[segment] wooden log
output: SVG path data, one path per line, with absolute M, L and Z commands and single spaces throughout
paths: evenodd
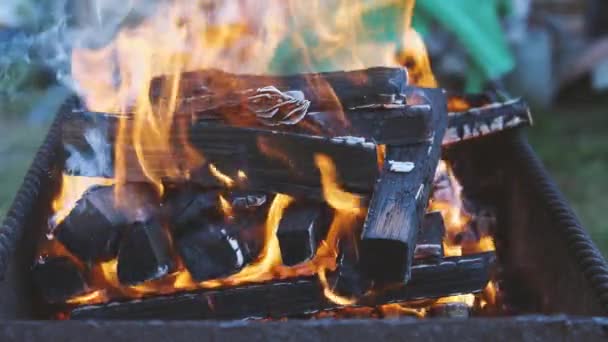
M 280 281 L 215 290 L 203 290 L 186 293 L 148 298 L 140 300 L 77 307 L 71 311 L 71 319 L 230 319 L 261 318 L 280 318 L 300 315 L 325 310 L 340 308 L 341 306 L 326 299 L 323 294 L 323 290 L 316 278 L 300 278 L 287 281 Z M 412 279 L 409 284 L 361 299 L 359 305 L 370 306 L 428 298 L 434 298 L 467 293 L 475 293 L 483 290 L 489 279 L 489 270 L 494 258 L 492 253 L 484 253 L 476 255 L 446 258 L 440 264 L 434 263 L 417 265 L 412 268 Z
M 510 129 L 521 127 L 531 126 L 533 122 L 528 105 L 521 99 L 515 99 L 504 102 L 495 103 L 476 108 L 473 108 L 463 112 L 450 112 L 448 115 L 448 126 L 443 141 L 443 146 L 455 144 L 462 141 L 498 133 Z
M 466 303 L 462 302 L 450 302 L 446 303 L 436 304 L 431 306 L 430 313 L 431 317 L 454 318 L 469 318 L 471 309 Z
M 237 211 L 244 210 L 255 210 L 269 202 L 268 199 L 269 195 L 265 193 L 261 192 L 249 191 L 241 191 L 238 190 L 234 191 L 230 191 L 224 194 L 225 199 L 229 202 L 232 208 Z
M 246 187 L 267 192 L 283 193 L 301 197 L 322 199 L 322 190 L 320 180 L 320 173 L 315 163 L 315 155 L 324 154 L 331 158 L 335 165 L 339 179 L 343 188 L 354 193 L 367 194 L 371 192 L 378 175 L 377 158 L 375 144 L 363 139 L 333 139 L 311 136 L 255 129 L 203 124 L 198 123 L 193 126 L 190 134 L 192 146 L 198 150 L 221 171 L 233 179 L 238 179 L 238 170 L 244 171 L 247 176 Z M 193 182 L 206 182 L 195 172 L 190 176 Z
M 124 195 L 120 200 L 122 204 L 116 203 L 115 186 L 100 186 L 89 189 L 77 203 L 66 218 L 60 222 L 53 232 L 59 241 L 72 253 L 86 263 L 110 260 L 116 256 L 120 239 L 125 228 L 136 219 L 136 216 L 151 216 L 157 209 L 158 201 L 154 192 L 148 185 L 141 183 L 130 183 L 124 185 Z
M 226 98 L 234 97 L 245 90 L 274 86 L 281 91 L 301 91 L 304 97 L 310 101 L 310 111 L 324 111 L 329 109 L 357 107 L 372 104 L 391 104 L 400 100 L 407 84 L 407 71 L 403 68 L 392 68 L 378 67 L 363 70 L 305 74 L 298 74 L 286 76 L 253 75 L 233 74 L 217 70 L 207 70 L 187 72 L 180 75 L 179 85 L 180 95 L 186 103 L 189 98 L 194 98 L 210 94 Z M 171 86 L 172 78 L 164 76 L 153 79 L 150 86 L 152 99 L 162 99 L 164 91 Z
M 443 258 L 444 254 L 443 245 L 443 240 L 445 233 L 444 221 L 440 212 L 432 212 L 426 214 L 419 232 L 417 242 L 414 253 L 414 259 L 418 260 L 421 259 L 438 259 Z
M 431 141 L 420 144 L 404 146 L 387 145 L 383 170 L 374 190 L 363 229 L 361 247 L 361 268 L 368 278 L 380 283 L 407 282 L 410 278 L 411 269 L 417 237 L 432 186 L 431 186 L 441 153 L 441 141 L 446 127 L 445 98 L 443 91 L 436 89 L 426 89 L 423 96 L 433 105 L 433 125 L 436 133 Z
M 259 255 L 263 242 L 263 215 L 241 215 L 229 220 L 206 220 L 183 234 L 176 237 L 176 248 L 189 272 L 196 281 L 201 281 L 225 277 L 236 273 Z
M 163 227 L 158 220 L 153 218 L 148 220 L 132 224 L 125 233 L 120 245 L 118 256 L 117 274 L 120 282 L 125 285 L 135 285 L 149 280 L 160 279 L 172 272 L 175 266 L 172 257 L 171 245 L 168 232 Z
M 329 210 L 318 204 L 299 203 L 295 203 L 286 208 L 280 221 L 277 232 L 277 237 L 279 241 L 283 264 L 288 266 L 292 266 L 308 260 L 312 258 L 317 250 L 319 243 L 324 237 L 330 223 L 329 217 Z
M 199 224 L 205 220 L 220 219 L 224 216 L 219 207 L 219 190 L 207 190 L 196 187 L 190 184 L 184 184 L 168 190 L 167 196 L 165 197 L 163 206 L 164 216 L 168 218 L 171 230 L 177 234 Z
M 43 257 L 38 258 L 32 267 L 32 279 L 43 299 L 49 303 L 63 303 L 70 298 L 82 294 L 86 293 L 89 289 L 83 276 L 75 263 L 68 257 Z

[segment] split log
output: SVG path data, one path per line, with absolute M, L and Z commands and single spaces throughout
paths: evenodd
M 299 91 L 303 93 L 303 97 L 311 101 L 309 110 L 314 112 L 342 108 L 352 108 L 372 104 L 392 104 L 400 99 L 408 82 L 407 77 L 407 71 L 403 68 L 395 68 L 377 67 L 363 70 L 289 75 L 285 76 L 252 75 L 232 74 L 214 69 L 181 73 L 179 81 L 179 90 L 185 106 L 189 99 L 199 97 L 203 95 L 214 94 L 218 98 L 229 98 L 234 97 L 246 90 L 273 86 L 282 91 Z M 151 99 L 162 99 L 163 93 L 171 87 L 172 77 L 163 76 L 153 79 L 150 88 Z
M 67 217 L 59 223 L 53 232 L 59 241 L 72 253 L 77 256 L 85 263 L 110 260 L 116 256 L 120 239 L 125 228 L 137 219 L 136 216 L 151 216 L 157 209 L 158 201 L 154 192 L 148 185 L 141 183 L 130 183 L 124 185 L 124 196 L 119 200 L 123 203 L 116 203 L 115 186 L 97 186 L 88 190 L 76 204 Z
M 411 269 L 417 237 L 432 186 L 431 186 L 441 153 L 441 141 L 446 127 L 445 98 L 443 91 L 436 89 L 426 89 L 423 96 L 433 105 L 433 126 L 436 134 L 431 141 L 420 144 L 404 146 L 387 145 L 383 170 L 374 190 L 363 229 L 361 245 L 361 267 L 366 276 L 378 283 L 407 282 L 410 278 Z
M 176 237 L 176 248 L 181 256 L 184 263 L 194 280 L 199 281 L 222 278 L 236 273 L 257 257 L 261 250 L 264 241 L 263 230 L 263 215 L 241 215 L 231 220 L 207 220 L 184 234 Z
M 283 264 L 288 266 L 292 266 L 311 259 L 315 254 L 319 244 L 326 234 L 330 221 L 328 217 L 329 211 L 318 204 L 306 204 L 294 203 L 285 210 L 279 224 L 277 232 L 277 237 L 279 241 Z
M 281 281 L 215 290 L 206 290 L 166 296 L 161 296 L 132 301 L 78 307 L 72 310 L 71 319 L 233 319 L 258 318 L 282 318 L 325 310 L 330 310 L 342 307 L 324 298 L 323 290 L 316 278 L 300 278 L 287 281 Z M 466 293 L 476 293 L 482 291 L 489 279 L 489 270 L 494 257 L 492 253 L 483 253 L 476 255 L 446 258 L 440 264 L 432 263 L 413 266 L 411 283 L 398 288 L 384 291 L 379 295 L 362 298 L 358 305 L 373 306 L 389 303 L 407 301 L 426 298 L 435 298 Z
M 193 147 L 202 153 L 209 162 L 233 179 L 238 179 L 238 170 L 244 171 L 247 176 L 246 187 L 267 192 L 283 193 L 301 197 L 322 199 L 322 190 L 320 180 L 320 172 L 315 163 L 315 154 L 325 154 L 334 162 L 338 176 L 344 189 L 355 193 L 368 194 L 372 190 L 378 175 L 377 158 L 375 144 L 363 139 L 334 139 L 254 129 L 203 124 L 198 123 L 191 127 L 190 141 Z M 200 177 L 195 171 L 191 176 L 191 181 L 205 184 L 206 180 Z
M 75 263 L 69 257 L 41 257 L 37 259 L 32 267 L 32 275 L 33 281 L 44 300 L 50 303 L 63 303 L 70 298 L 88 292 L 88 287 L 83 276 Z
M 443 240 L 445 233 L 444 221 L 440 212 L 432 212 L 425 215 L 422 226 L 419 233 L 417 242 L 414 253 L 414 259 L 418 260 L 421 259 L 438 259 L 443 258 L 444 254 L 443 245 Z
M 119 248 L 118 257 L 117 273 L 119 281 L 125 285 L 135 285 L 150 280 L 158 279 L 162 278 L 174 270 L 174 266 L 169 235 L 161 224 L 153 218 L 146 221 L 133 223 L 125 233 Z
M 521 99 L 515 99 L 509 101 L 491 104 L 476 108 L 472 108 L 464 112 L 452 112 L 448 114 L 448 127 L 443 142 L 444 146 L 475 138 L 498 133 L 512 128 L 531 126 L 533 122 L 528 105 Z

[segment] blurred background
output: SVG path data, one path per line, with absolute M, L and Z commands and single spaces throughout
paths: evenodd
M 608 98 L 608 25 L 608 2 L 604 0 L 457 0 L 417 0 L 412 24 L 423 37 L 431 58 L 433 70 L 443 87 L 458 91 L 479 92 L 488 89 L 498 90 L 515 97 L 524 97 L 532 106 L 536 125 L 529 132 L 531 142 L 601 249 L 608 256 L 608 201 L 603 196 L 608 193 Z M 69 69 L 65 62 L 69 57 L 69 47 L 64 46 L 65 28 L 81 24 L 82 20 L 106 26 L 119 27 L 126 22 L 136 22 L 143 14 L 129 6 L 127 13 L 114 1 L 94 0 L 2 0 L 0 9 L 0 218 L 6 213 L 38 146 L 42 140 L 57 109 L 71 93 L 67 88 Z M 382 25 L 388 12 L 374 16 L 369 25 Z M 95 36 L 100 42 L 105 37 Z

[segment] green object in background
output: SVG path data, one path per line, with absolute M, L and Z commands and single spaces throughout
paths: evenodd
M 456 36 L 471 58 L 473 70 L 468 73 L 467 85 L 465 91 L 474 92 L 480 91 L 485 82 L 498 79 L 513 69 L 515 65 L 515 61 L 506 41 L 500 23 L 499 13 L 503 9 L 508 11 L 510 2 L 506 0 L 460 0 L 456 1 L 434 0 L 417 0 L 414 18 L 414 28 L 420 27 L 423 34 L 431 20 L 437 22 L 444 28 Z
M 505 39 L 500 23 L 499 13 L 509 9 L 510 0 L 460 0 L 456 1 L 436 0 L 417 0 L 412 24 L 416 30 L 424 36 L 429 30 L 431 23 L 437 23 L 456 36 L 471 58 L 471 70 L 467 71 L 467 82 L 466 91 L 478 92 L 487 81 L 498 79 L 513 69 L 515 65 L 514 58 Z M 300 33 L 296 40 L 293 36 L 283 41 L 278 48 L 270 69 L 274 73 L 279 74 L 316 71 L 327 71 L 340 69 L 336 62 L 342 56 L 347 57 L 351 52 L 348 46 L 343 47 L 330 56 L 310 54 L 306 50 L 313 50 L 319 46 L 320 42 L 316 32 L 306 31 Z M 400 0 L 378 7 L 370 6 L 371 9 L 363 14 L 362 22 L 363 30 L 357 33 L 361 38 L 360 43 L 370 42 L 382 44 L 400 44 L 404 26 L 404 6 L 406 1 Z M 365 4 L 373 5 L 373 0 L 367 0 Z M 297 41 L 301 47 L 306 45 L 306 49 L 298 47 Z

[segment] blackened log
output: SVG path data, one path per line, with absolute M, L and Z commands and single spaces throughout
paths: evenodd
M 423 96 L 432 103 L 435 134 L 432 140 L 426 143 L 404 146 L 388 145 L 382 173 L 375 187 L 362 233 L 361 252 L 361 267 L 367 277 L 377 282 L 405 282 L 409 280 L 417 237 L 432 186 L 431 186 L 441 153 L 441 142 L 446 126 L 446 103 L 443 91 L 436 89 L 426 89 Z
M 225 194 L 224 195 L 225 199 L 229 202 L 233 209 L 237 211 L 244 210 L 255 210 L 269 202 L 267 194 L 262 192 L 248 191 L 237 191 L 231 191 Z
M 533 122 L 528 105 L 521 99 L 515 99 L 509 101 L 491 104 L 484 106 L 470 109 L 464 112 L 452 112 L 448 114 L 448 127 L 443 142 L 444 146 L 475 138 L 498 133 L 503 131 L 520 127 L 531 126 Z
M 157 209 L 158 201 L 154 192 L 148 185 L 137 183 L 123 184 L 123 196 L 116 201 L 115 186 L 97 186 L 89 189 L 77 203 L 65 219 L 55 228 L 54 233 L 58 240 L 72 253 L 85 262 L 92 262 L 109 260 L 116 256 L 121 235 L 128 224 L 136 220 L 136 216 L 145 217 L 153 214 Z
M 81 272 L 75 263 L 69 257 L 39 257 L 32 267 L 32 277 L 35 285 L 46 302 L 53 303 L 62 303 L 75 296 L 86 293 L 89 289 Z
M 449 303 L 434 304 L 430 309 L 430 314 L 432 317 L 453 318 L 469 318 L 470 314 L 470 307 L 466 303 L 462 302 L 447 302 Z
M 218 220 L 208 219 L 200 222 L 198 226 L 193 227 L 187 232 L 176 237 L 176 248 L 194 280 L 199 281 L 221 278 L 236 273 L 257 257 L 260 252 L 264 240 L 263 229 L 263 214 L 255 215 L 240 215 L 232 219 Z
M 311 259 L 314 255 L 320 242 L 324 237 L 330 223 L 328 216 L 328 211 L 318 204 L 306 204 L 294 203 L 284 210 L 283 215 L 279 223 L 277 234 L 281 251 L 283 265 L 292 266 Z
M 192 146 L 201 152 L 207 160 L 233 179 L 238 179 L 238 170 L 245 171 L 248 187 L 269 192 L 281 193 L 318 199 L 322 198 L 322 190 L 320 180 L 320 173 L 315 162 L 315 155 L 323 154 L 331 158 L 335 165 L 339 180 L 345 190 L 366 195 L 371 192 L 378 175 L 377 158 L 375 144 L 363 139 L 334 139 L 254 129 L 203 124 L 199 123 L 192 126 L 190 137 Z M 194 182 L 205 182 L 195 171 L 190 178 Z
M 415 248 L 414 255 L 414 259 L 436 259 L 443 258 L 444 254 L 443 245 L 443 240 L 445 233 L 444 221 L 440 212 L 430 212 L 425 215 L 423 222 L 418 235 L 418 240 Z
M 133 223 L 126 231 L 119 248 L 117 271 L 119 281 L 125 285 L 135 285 L 149 280 L 160 279 L 173 271 L 174 266 L 169 235 L 162 225 L 155 219 L 153 218 L 146 221 Z
M 169 190 L 163 202 L 163 211 L 169 222 L 171 230 L 175 232 L 180 232 L 188 229 L 192 226 L 196 226 L 202 221 L 213 219 L 220 219 L 223 215 L 219 206 L 219 190 L 205 190 L 190 184 L 183 184 Z
M 194 292 L 149 298 L 141 300 L 78 307 L 71 311 L 71 319 L 233 319 L 258 318 L 282 318 L 342 307 L 326 299 L 321 286 L 316 278 L 312 277 L 214 290 L 202 290 Z M 384 291 L 380 294 L 362 298 L 358 305 L 374 306 L 388 303 L 401 302 L 425 298 L 435 298 L 466 293 L 476 293 L 482 291 L 489 279 L 489 270 L 494 258 L 494 253 L 483 253 L 476 255 L 446 258 L 439 264 L 432 263 L 413 266 L 411 283 L 398 288 Z
M 180 96 L 186 99 L 203 95 L 213 94 L 219 97 L 233 97 L 244 90 L 261 88 L 273 86 L 282 91 L 301 91 L 306 99 L 310 101 L 310 111 L 322 111 L 330 109 L 358 107 L 372 103 L 381 104 L 385 103 L 390 104 L 400 99 L 407 84 L 407 71 L 403 68 L 393 68 L 377 67 L 363 70 L 330 72 L 311 74 L 298 74 L 286 76 L 253 75 L 233 74 L 217 70 L 206 70 L 181 73 L 179 81 Z M 171 84 L 171 78 L 159 77 L 152 80 L 150 88 L 151 99 L 159 99 Z
M 328 275 L 328 284 L 333 293 L 346 298 L 355 299 L 361 298 L 373 285 L 361 270 L 359 254 L 359 241 L 353 236 L 348 236 L 340 240 L 339 245 L 339 254 L 337 260 L 337 269 Z M 361 221 L 358 229 L 355 231 L 360 232 Z

